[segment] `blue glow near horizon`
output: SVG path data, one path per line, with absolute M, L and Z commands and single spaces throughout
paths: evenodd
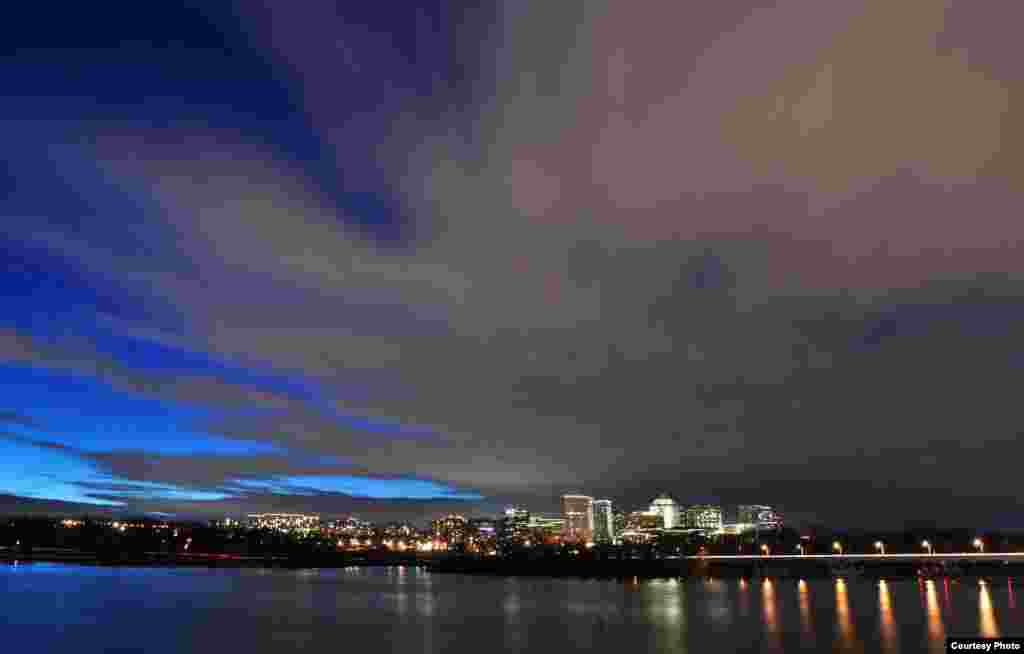
M 105 474 L 89 463 L 68 452 L 0 438 L 0 492 L 21 497 L 116 507 L 126 505 L 119 498 L 141 500 L 165 500 L 210 501 L 230 498 L 227 493 L 204 490 L 193 490 L 167 484 L 122 479 Z
M 105 481 L 92 466 L 64 452 L 0 439 L 0 492 L 33 499 L 85 503 L 106 506 L 122 506 L 123 502 L 94 498 L 75 481 Z
M 373 499 L 414 500 L 479 500 L 484 499 L 479 493 L 460 491 L 452 487 L 432 481 L 412 479 L 392 479 L 350 476 L 291 475 L 277 477 L 270 479 L 239 479 L 232 482 L 242 488 L 286 495 L 340 494 L 352 497 Z
M 90 452 L 142 451 L 153 454 L 172 456 L 194 455 L 239 456 L 283 454 L 283 448 L 266 441 L 235 439 L 191 430 L 186 425 L 190 422 L 208 415 L 208 411 L 177 406 L 151 398 L 118 391 L 90 378 L 24 366 L 0 365 L 0 380 L 8 383 L 9 390 L 4 397 L 10 406 L 35 407 L 45 405 L 46 409 L 34 409 L 24 412 L 40 423 L 42 430 L 31 434 L 21 428 L 7 427 L 21 435 Z
M 165 198 L 140 181 L 101 164 L 133 152 L 95 152 L 96 136 L 107 125 L 149 136 L 155 126 L 238 130 L 246 141 L 254 137 L 315 182 L 343 220 L 366 238 L 390 247 L 409 245 L 418 234 L 391 176 L 366 169 L 365 160 L 416 96 L 430 97 L 442 77 L 453 91 L 464 76 L 461 64 L 450 57 L 447 9 L 432 6 L 400 14 L 372 4 L 347 7 L 340 37 L 364 44 L 382 75 L 344 76 L 360 92 L 340 95 L 344 111 L 374 117 L 339 150 L 294 109 L 302 103 L 304 72 L 281 69 L 232 8 L 143 7 L 133 2 L 108 6 L 68 6 L 63 21 L 53 22 L 46 7 L 21 4 L 6 24 L 5 43 L 19 54 L 5 71 L 5 101 L 0 104 L 0 171 L 4 232 L 0 239 L 0 294 L 6 301 L 0 329 L 14 329 L 43 346 L 0 350 L 0 383 L 6 393 L 0 409 L 29 415 L 37 426 L 12 422 L 1 426 L 17 438 L 0 440 L 0 491 L 26 497 L 119 506 L 146 499 L 207 499 L 231 496 L 232 490 L 192 489 L 110 477 L 88 455 L 130 452 L 154 456 L 197 457 L 280 457 L 280 472 L 341 469 L 351 463 L 318 447 L 311 452 L 261 433 L 248 439 L 223 437 L 208 425 L 229 413 L 255 418 L 243 426 L 263 427 L 262 412 L 276 410 L 282 400 L 310 403 L 311 420 L 327 420 L 340 431 L 363 432 L 375 438 L 430 438 L 435 430 L 388 419 L 336 412 L 338 398 L 350 399 L 353 408 L 399 391 L 395 379 L 341 382 L 227 359 L 202 338 L 189 342 L 195 308 L 144 280 L 148 274 L 200 280 L 202 261 L 177 245 L 178 229 L 166 216 Z M 354 495 L 387 498 L 463 498 L 468 496 L 432 482 L 284 476 L 272 480 L 285 493 L 350 492 Z M 175 393 L 177 377 L 202 376 L 256 391 L 226 402 L 197 392 Z M 203 280 L 224 294 L 251 293 L 253 271 L 219 271 Z M 300 301 L 292 284 L 266 285 L 259 300 Z M 394 34 L 394 44 L 366 38 L 367 30 Z M 429 14 L 435 25 L 428 31 L 422 21 Z M 428 326 L 443 333 L 443 319 Z M 74 61 L 75 75 L 67 75 L 67 62 Z M 138 38 L 125 45 L 125 32 Z
M 200 490 L 186 490 L 173 485 L 142 481 L 131 481 L 116 484 L 117 488 L 113 489 L 107 489 L 95 488 L 94 493 L 101 495 L 143 500 L 176 500 L 199 501 L 214 501 L 227 499 L 233 496 L 223 492 Z

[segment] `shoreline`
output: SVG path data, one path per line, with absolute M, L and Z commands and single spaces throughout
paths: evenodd
M 186 567 L 229 568 L 325 568 L 409 566 L 424 567 L 426 562 L 408 557 L 368 558 L 331 555 L 319 556 L 315 555 L 295 556 L 282 555 L 254 556 L 211 554 L 152 553 L 101 555 L 96 553 L 67 551 L 63 552 L 40 552 L 20 553 L 0 552 L 0 564 L 62 563 L 106 567 Z
M 923 568 L 912 562 L 874 562 L 868 565 L 832 565 L 818 561 L 788 561 L 783 563 L 768 561 L 710 561 L 698 559 L 673 559 L 651 560 L 629 559 L 592 560 L 554 559 L 488 559 L 452 556 L 385 556 L 365 557 L 336 554 L 246 556 L 217 554 L 150 553 L 109 555 L 74 551 L 23 552 L 0 552 L 0 565 L 17 565 L 39 563 L 56 563 L 105 567 L 275 568 L 280 569 L 334 569 L 350 567 L 420 567 L 432 572 L 494 576 L 602 579 L 728 578 L 794 578 L 899 579 L 957 577 L 972 579 L 1024 577 L 1024 562 L 1004 560 L 958 562 L 954 566 Z

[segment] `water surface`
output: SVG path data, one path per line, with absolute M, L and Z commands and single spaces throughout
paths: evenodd
M 0 565 L 0 608 L 4 613 L 4 651 L 59 652 L 199 652 L 230 649 L 254 653 L 296 650 L 337 653 L 360 643 L 383 651 L 422 652 L 612 651 L 621 652 L 801 651 L 814 652 L 942 652 L 946 635 L 1024 636 L 1024 616 L 1017 599 L 1023 580 L 961 581 L 777 580 L 692 580 L 614 581 L 493 577 L 435 573 L 413 568 L 358 568 L 304 571 L 244 569 L 91 567 L 61 564 Z

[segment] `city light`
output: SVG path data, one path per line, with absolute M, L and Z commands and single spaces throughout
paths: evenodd
M 843 555 L 843 550 L 841 542 L 837 540 L 833 542 L 833 550 L 835 550 L 839 555 Z
M 973 545 L 980 553 L 984 551 L 984 542 L 979 538 L 974 538 Z
M 930 555 L 934 555 L 934 550 L 932 544 L 927 540 L 923 540 L 921 544 L 922 548 L 927 549 Z
M 880 553 L 884 555 L 885 553 L 885 544 L 881 541 L 880 540 L 875 542 L 875 549 L 880 551 Z
M 768 545 L 764 544 L 762 544 L 760 549 L 763 555 L 768 556 L 770 551 Z

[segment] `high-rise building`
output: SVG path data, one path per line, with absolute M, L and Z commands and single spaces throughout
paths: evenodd
M 716 530 L 722 528 L 722 510 L 720 506 L 712 505 L 694 505 L 687 508 L 684 513 L 685 517 L 685 527 L 693 529 L 703 529 Z
M 563 495 L 561 499 L 563 516 L 565 520 L 563 528 L 563 541 L 585 542 L 592 540 L 594 523 L 593 498 L 581 495 Z
M 676 527 L 680 522 L 680 507 L 668 494 L 663 494 L 653 500 L 650 506 L 650 512 L 661 514 L 664 528 L 669 529 Z
M 612 509 L 612 502 L 609 500 L 594 500 L 593 505 L 594 523 L 593 540 L 598 543 L 611 543 L 615 541 L 615 534 Z
M 613 533 L 616 540 L 617 540 L 622 532 L 625 531 L 627 522 L 627 516 L 624 512 L 616 511 L 613 514 Z
M 499 524 L 499 531 L 498 540 L 503 548 L 507 549 L 524 545 L 530 540 L 530 528 L 531 516 L 529 511 L 514 507 L 510 507 L 505 510 L 505 514 Z

